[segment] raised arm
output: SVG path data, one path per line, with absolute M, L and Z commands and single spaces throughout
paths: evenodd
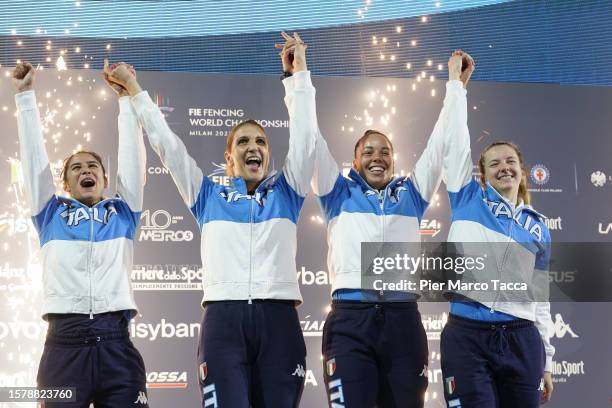
M 290 120 L 290 131 L 289 148 L 283 169 L 284 174 L 292 188 L 302 197 L 307 194 L 314 169 L 314 163 L 315 147 L 318 128 L 316 113 L 315 90 L 311 82 L 310 73 L 307 69 L 305 52 L 306 46 L 296 32 L 292 38 L 283 32 L 286 42 L 281 53 L 284 71 L 291 76 L 283 80 L 286 93 L 285 100 Z
M 164 166 L 169 170 L 176 185 L 185 203 L 191 208 L 195 205 L 200 193 L 204 179 L 203 173 L 194 160 L 188 153 L 184 143 L 172 132 L 158 107 L 151 99 L 147 92 L 143 91 L 134 73 L 130 71 L 128 66 L 120 64 L 108 73 L 109 79 L 125 88 L 129 93 L 133 107 L 139 119 L 147 134 L 150 143 L 153 149 L 159 156 Z
M 448 139 L 444 157 L 447 181 L 447 188 L 450 197 L 451 205 L 453 209 L 469 198 L 469 194 L 463 194 L 462 189 L 469 184 L 472 179 L 472 163 L 469 132 L 467 124 L 467 99 L 463 98 L 455 98 L 451 109 L 453 113 L 447 116 Z M 460 80 L 466 87 L 475 66 L 470 56 L 460 51 L 456 51 L 449 60 L 449 82 Z M 465 69 L 462 70 L 462 63 L 463 59 L 464 63 Z
M 449 139 L 455 137 L 460 128 L 466 125 L 467 118 L 466 111 L 466 88 L 455 71 L 451 72 L 451 68 L 455 62 L 450 63 L 453 58 L 459 58 L 455 52 L 449 61 L 449 80 L 446 84 L 446 94 L 440 114 L 425 149 L 416 164 L 411 177 L 422 198 L 429 203 L 440 184 L 444 162 L 444 157 Z
M 109 74 L 117 65 L 110 66 L 107 60 L 105 60 L 103 77 L 119 98 L 118 134 L 119 132 L 118 149 L 117 193 L 125 200 L 132 211 L 138 212 L 143 210 L 143 195 L 146 176 L 146 154 L 142 132 L 136 113 L 132 106 L 127 89 L 109 79 Z M 135 75 L 133 68 L 128 66 L 130 71 Z
M 323 196 L 327 194 L 332 190 L 337 178 L 341 175 L 337 163 L 331 153 L 326 142 L 318 128 L 317 128 L 315 144 L 315 157 L 313 175 L 311 182 L 311 186 L 314 192 L 318 196 Z M 295 82 L 293 75 L 294 71 L 293 66 L 296 41 L 294 37 L 289 36 L 285 33 L 282 34 L 285 40 L 285 44 L 277 44 L 276 47 L 282 49 L 280 54 L 283 68 L 285 95 L 284 101 L 290 113 L 293 108 Z
M 22 62 L 16 66 L 13 72 L 13 81 L 16 91 L 15 99 L 17 107 L 18 133 L 20 144 L 20 156 L 24 178 L 24 188 L 32 216 L 38 215 L 49 201 L 55 195 L 55 187 L 49 161 L 43 140 L 43 131 L 33 86 L 35 70 L 29 62 Z
M 551 246 L 551 239 L 549 230 L 544 228 L 543 240 L 545 245 L 543 250 L 538 253 L 536 259 L 533 284 L 537 292 L 535 316 L 535 325 L 539 332 L 543 343 L 546 357 L 545 359 L 544 390 L 542 398 L 542 402 L 549 402 L 553 391 L 553 386 L 551 374 L 552 370 L 552 359 L 555 352 L 555 348 L 551 343 L 551 339 L 554 335 L 554 325 L 552 321 L 550 309 L 550 302 L 548 301 L 549 289 L 549 273 Z

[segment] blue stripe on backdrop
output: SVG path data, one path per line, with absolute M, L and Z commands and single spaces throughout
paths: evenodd
M 23 1 L 4 2 L 0 19 L 0 32 L 8 34 L 14 30 L 20 35 L 42 34 L 52 36 L 63 36 L 67 34 L 82 37 L 105 38 L 152 38 L 205 36 L 317 28 L 443 13 L 506 2 L 510 0 L 455 0 L 433 1 L 411 0 L 355 0 L 341 1 L 295 0 L 290 2 L 274 0 L 232 0 L 218 1 L 214 0 L 100 1 L 86 1 L 46 0 L 37 2 L 35 7 L 25 7 Z
M 309 45 L 309 64 L 315 74 L 337 76 L 381 76 L 414 78 L 423 71 L 428 75 L 445 78 L 446 61 L 450 52 L 457 47 L 469 50 L 479 65 L 472 79 L 517 82 L 612 85 L 612 67 L 608 60 L 608 46 L 612 41 L 612 2 L 590 1 L 569 1 L 521 0 L 460 11 L 430 15 L 425 23 L 418 16 L 377 22 L 300 30 Z M 20 31 L 14 36 L 0 37 L 0 63 L 11 66 L 19 58 L 42 63 L 49 67 L 53 66 L 61 50 L 67 50 L 63 56 L 69 68 L 81 68 L 86 64 L 97 69 L 101 67 L 103 58 L 129 61 L 142 70 L 269 74 L 278 74 L 280 70 L 277 52 L 273 45 L 281 39 L 277 31 L 234 35 L 184 37 L 108 39 L 92 38 L 20 36 Z M 53 41 L 49 50 L 45 49 L 47 39 Z M 81 52 L 74 51 L 78 45 Z

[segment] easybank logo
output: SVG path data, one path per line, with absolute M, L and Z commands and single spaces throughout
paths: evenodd
M 28 321 L 0 321 L 0 341 L 7 339 L 12 340 L 41 340 L 45 337 L 48 324 L 43 321 L 30 322 Z
M 329 285 L 330 281 L 328 272 L 322 270 L 314 272 L 306 269 L 303 265 L 297 272 L 298 282 L 302 285 L 308 286 L 313 285 Z
M 184 389 L 188 387 L 187 372 L 183 371 L 151 371 L 146 374 L 147 383 L 145 387 L 152 389 Z
M 133 319 L 130 323 L 129 329 L 132 338 L 145 339 L 150 341 L 154 341 L 160 339 L 172 339 L 176 338 L 181 339 L 185 338 L 194 339 L 199 337 L 200 331 L 200 323 L 176 323 L 170 322 L 165 319 L 161 319 L 161 321 L 154 323 L 136 323 Z

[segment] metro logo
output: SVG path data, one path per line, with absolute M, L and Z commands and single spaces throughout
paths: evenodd
M 153 212 L 147 209 L 141 213 L 141 221 L 142 223 L 139 241 L 168 242 L 175 242 L 192 241 L 194 237 L 194 233 L 189 230 L 173 230 L 167 229 L 172 225 L 184 220 L 182 216 L 172 216 L 167 210 L 157 210 Z
M 166 242 L 173 242 L 192 241 L 194 236 L 192 231 L 184 230 L 186 231 L 164 231 L 146 230 L 142 230 L 139 239 L 141 241 Z

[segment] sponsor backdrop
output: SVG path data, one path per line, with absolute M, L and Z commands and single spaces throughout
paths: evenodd
M 554 241 L 597 242 L 612 239 L 612 173 L 609 116 L 612 106 L 612 90 L 606 88 L 471 82 L 468 95 L 469 119 L 474 160 L 486 144 L 503 138 L 519 143 L 526 157 L 535 207 L 545 215 Z M 136 239 L 132 279 L 140 312 L 131 324 L 132 339 L 145 357 L 150 401 L 152 407 L 194 407 L 199 405 L 196 353 L 200 325 L 201 275 L 197 224 L 181 200 L 170 175 L 149 147 L 144 211 Z M 24 200 L 19 163 L 14 101 L 9 78 L 3 78 L 0 88 L 1 161 L 0 182 L 4 192 L 0 205 L 0 386 L 33 386 L 47 326 L 40 318 L 41 282 L 37 241 Z M 246 118 L 258 119 L 265 126 L 271 142 L 274 168 L 281 169 L 288 144 L 288 116 L 284 106 L 282 85 L 276 76 L 242 76 L 165 73 L 140 73 L 141 82 L 162 109 L 173 131 L 181 137 L 205 174 L 217 183 L 227 183 L 223 167 L 224 140 L 231 126 Z M 316 77 L 319 126 L 342 169 L 349 170 L 355 141 L 366 128 L 376 128 L 388 133 L 395 145 L 397 173 L 407 174 L 423 150 L 441 107 L 445 91 L 444 81 L 429 80 Z M 42 71 L 37 79 L 36 90 L 44 124 L 47 149 L 56 171 L 65 155 L 82 146 L 99 152 L 107 158 L 110 175 L 116 174 L 117 118 L 116 96 L 106 88 L 100 77 L 88 71 Z M 558 303 L 551 305 L 556 334 L 552 341 L 557 348 L 554 367 L 555 392 L 550 407 L 605 407 L 612 403 L 610 303 Z M 330 279 L 326 264 L 326 232 L 317 202 L 309 196 L 303 208 L 298 229 L 297 277 L 305 300 L 299 309 L 308 351 L 302 407 L 326 406 L 322 373 L 321 334 L 330 302 Z M 444 381 L 440 370 L 439 337 L 447 318 L 447 303 L 422 303 L 420 309 L 430 343 L 428 407 L 444 407 L 442 388 Z M 448 201 L 443 185 L 420 224 L 423 240 L 444 241 L 449 225 Z M 551 271 L 551 281 L 564 282 L 574 279 L 575 270 Z M 109 193 L 115 190 L 113 176 Z

